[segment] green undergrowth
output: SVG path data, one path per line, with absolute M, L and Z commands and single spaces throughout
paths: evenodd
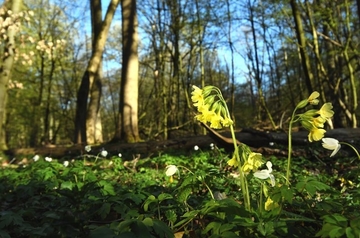
M 279 183 L 269 191 L 275 206 L 265 211 L 259 198 L 264 191 L 263 186 L 255 177 L 248 182 L 253 210 L 249 211 L 244 208 L 236 172 L 227 165 L 228 155 L 216 148 L 208 151 L 195 151 L 185 154 L 161 154 L 156 157 L 131 161 L 115 156 L 106 159 L 100 158 L 86 157 L 67 162 L 53 159 L 50 163 L 42 158 L 35 162 L 29 157 L 30 162 L 22 165 L 2 167 L 0 171 L 0 237 L 126 237 L 221 237 L 360 237 L 360 170 L 354 158 L 337 158 L 319 157 L 310 159 L 299 157 L 293 159 L 292 170 L 292 184 L 288 186 Z M 286 158 L 270 157 L 273 164 L 273 173 L 276 180 L 280 180 L 286 165 Z M 180 170 L 172 177 L 165 176 L 165 168 L 169 165 L 176 165 Z

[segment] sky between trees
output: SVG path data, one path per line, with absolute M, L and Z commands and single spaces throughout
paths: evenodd
M 202 131 L 193 119 L 193 111 L 189 96 L 192 85 L 202 86 L 212 84 L 222 89 L 238 128 L 257 125 L 273 128 L 285 127 L 292 107 L 315 90 L 320 92 L 321 100 L 332 102 L 335 113 L 332 125 L 336 127 L 357 127 L 358 108 L 357 104 L 359 60 L 358 46 L 359 42 L 359 9 L 356 1 L 273 1 L 229 0 L 225 1 L 191 0 L 145 0 L 137 3 L 140 39 L 139 44 L 139 131 L 143 139 L 164 139 L 187 134 L 196 134 Z M 22 23 L 20 32 L 16 35 L 17 57 L 12 68 L 12 77 L 7 91 L 8 97 L 6 119 L 4 123 L 6 134 L 4 138 L 11 147 L 34 146 L 43 143 L 71 143 L 74 133 L 76 96 L 83 73 L 91 54 L 91 25 L 89 1 L 45 1 L 25 0 L 23 11 L 33 11 L 34 15 L 28 23 Z M 118 122 L 119 93 L 122 64 L 121 8 L 118 7 L 110 29 L 103 56 L 100 105 L 102 142 L 112 140 Z M 46 49 L 50 43 L 57 47 L 49 58 Z M 104 15 L 110 1 L 102 1 Z M 31 64 L 23 58 L 31 52 Z M 34 42 L 28 41 L 31 36 Z

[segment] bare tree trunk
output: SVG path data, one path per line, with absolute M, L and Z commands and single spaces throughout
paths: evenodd
M 122 139 L 128 142 L 136 142 L 140 141 L 138 126 L 138 72 L 139 68 L 138 53 L 138 30 L 137 32 L 138 24 L 137 17 L 136 0 L 121 0 L 122 14 L 123 53 L 122 58 L 123 56 L 122 64 L 123 62 L 120 96 L 119 112 L 121 120 L 119 120 L 122 125 L 118 125 L 118 129 L 115 135 L 115 139 Z
M 302 23 L 300 12 L 297 5 L 296 0 L 290 0 L 291 7 L 294 19 L 295 25 L 295 29 L 297 37 L 300 52 L 304 75 L 305 75 L 305 82 L 309 93 L 313 92 L 313 88 L 312 84 L 313 80 L 313 75 L 311 69 L 310 61 L 306 48 L 306 41 L 305 34 Z
M 92 52 L 92 55 L 89 62 L 86 70 L 82 78 L 80 86 L 78 91 L 77 98 L 77 104 L 75 120 L 75 134 L 74 143 L 87 143 L 86 123 L 86 119 L 88 108 L 87 102 L 89 97 L 89 92 L 92 87 L 93 83 L 101 61 L 109 29 L 116 9 L 120 1 L 121 0 L 111 0 L 104 20 L 101 27 L 101 31 L 95 41 L 95 47 Z
M 265 112 L 271 124 L 274 129 L 276 128 L 276 125 L 270 112 L 267 106 L 263 92 L 262 87 L 262 79 L 259 60 L 257 43 L 257 39 L 255 29 L 253 12 L 254 12 L 253 6 L 252 6 L 249 1 L 250 18 L 251 30 L 253 39 L 254 49 L 255 59 L 255 63 L 253 60 L 253 64 L 256 63 L 254 64 L 253 68 L 255 72 L 255 79 L 257 83 L 257 88 L 259 96 L 259 102 L 261 107 Z
M 86 121 L 86 128 L 87 144 L 103 143 L 101 119 L 100 110 L 100 105 L 102 93 L 102 59 L 100 59 L 99 66 L 95 75 L 94 76 L 94 82 L 90 90 L 90 97 Z M 96 45 L 96 40 L 99 36 L 101 32 L 102 22 L 102 13 L 101 0 L 91 0 L 90 3 L 91 14 L 92 26 L 92 49 L 95 49 Z
M 7 32 L 7 38 L 5 44 L 4 55 L 2 59 L 2 64 L 0 68 L 0 151 L 7 149 L 6 138 L 4 126 L 6 119 L 6 111 L 7 91 L 8 83 L 10 79 L 11 75 L 11 70 L 13 65 L 15 50 L 15 38 L 16 30 L 12 27 L 8 27 Z M 22 5 L 22 0 L 11 0 L 11 10 L 13 14 L 19 13 Z

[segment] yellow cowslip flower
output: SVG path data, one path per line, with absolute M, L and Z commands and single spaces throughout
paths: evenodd
M 204 99 L 203 94 L 203 90 L 198 87 L 194 85 L 192 86 L 193 90 L 191 94 L 192 94 L 191 100 L 194 102 L 203 101 Z
M 203 101 L 200 102 L 200 100 L 198 103 L 194 103 L 194 106 L 196 106 L 198 111 L 198 112 L 202 113 L 210 111 L 209 110 L 209 106 L 203 103 Z
M 224 127 L 228 127 L 233 124 L 233 121 L 229 118 L 225 117 L 227 118 L 224 118 L 221 122 Z
M 235 155 L 233 155 L 232 159 L 228 160 L 227 163 L 229 166 L 235 167 L 235 168 L 239 166 L 239 162 L 237 160 Z
M 216 115 L 215 111 L 211 110 L 212 111 L 206 110 L 208 111 L 203 111 L 202 113 L 205 121 L 204 123 L 208 122 L 212 122 L 213 118 L 216 117 L 217 113 Z
M 320 129 L 315 127 L 311 129 L 309 135 L 308 134 L 308 139 L 310 142 L 317 141 L 321 140 L 324 136 L 324 135 L 326 132 L 326 130 L 322 129 Z
M 313 125 L 318 128 L 323 128 L 324 126 L 324 124 L 326 121 L 327 120 L 320 116 L 317 117 L 314 117 L 312 120 Z
M 255 171 L 264 163 L 262 159 L 262 154 L 258 153 L 251 152 L 247 160 L 244 164 L 242 168 L 243 172 L 247 173 L 251 171 Z
M 319 92 L 315 91 L 309 96 L 308 101 L 308 103 L 312 105 L 316 105 L 320 102 L 319 101 L 317 98 L 320 96 Z
M 329 119 L 334 115 L 334 111 L 330 109 L 334 108 L 333 107 L 331 103 L 325 103 L 320 109 L 318 112 L 318 115 L 319 113 L 321 117 L 325 119 Z
M 280 206 L 279 205 L 278 203 L 273 201 L 270 197 L 268 197 L 266 202 L 265 203 L 265 210 L 268 211 L 269 211 Z
M 217 129 L 221 129 L 222 128 L 221 121 L 224 119 L 221 116 L 216 114 L 216 115 L 213 116 L 210 121 L 211 124 L 210 125 L 211 128 Z

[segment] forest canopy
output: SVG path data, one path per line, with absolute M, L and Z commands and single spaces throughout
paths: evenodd
M 137 107 L 136 122 L 139 138 L 143 140 L 166 139 L 178 136 L 202 133 L 202 129 L 194 119 L 194 109 L 191 103 L 192 86 L 214 85 L 221 89 L 227 101 L 236 128 L 259 126 L 275 129 L 286 127 L 293 108 L 299 100 L 306 98 L 314 91 L 318 91 L 322 102 L 331 102 L 336 112 L 329 125 L 333 128 L 357 127 L 359 82 L 359 42 L 360 10 L 359 1 L 310 1 L 292 0 L 286 1 L 220 0 L 151 0 L 133 1 L 6 0 L 0 8 L 0 51 L 2 56 L 0 76 L 0 121 L 1 149 L 34 146 L 45 144 L 67 144 L 83 142 L 93 144 L 116 140 L 138 141 L 137 137 L 124 137 L 127 133 L 126 120 L 134 120 L 135 116 L 126 119 L 126 104 L 135 103 Z M 76 139 L 76 133 L 81 131 L 81 125 L 86 126 L 85 138 Z M 84 84 L 86 76 L 89 84 L 87 90 Z M 106 39 L 101 50 L 100 39 Z M 90 67 L 97 60 L 95 69 Z M 102 30 L 108 26 L 108 32 Z M 79 106 L 80 97 L 83 103 Z

